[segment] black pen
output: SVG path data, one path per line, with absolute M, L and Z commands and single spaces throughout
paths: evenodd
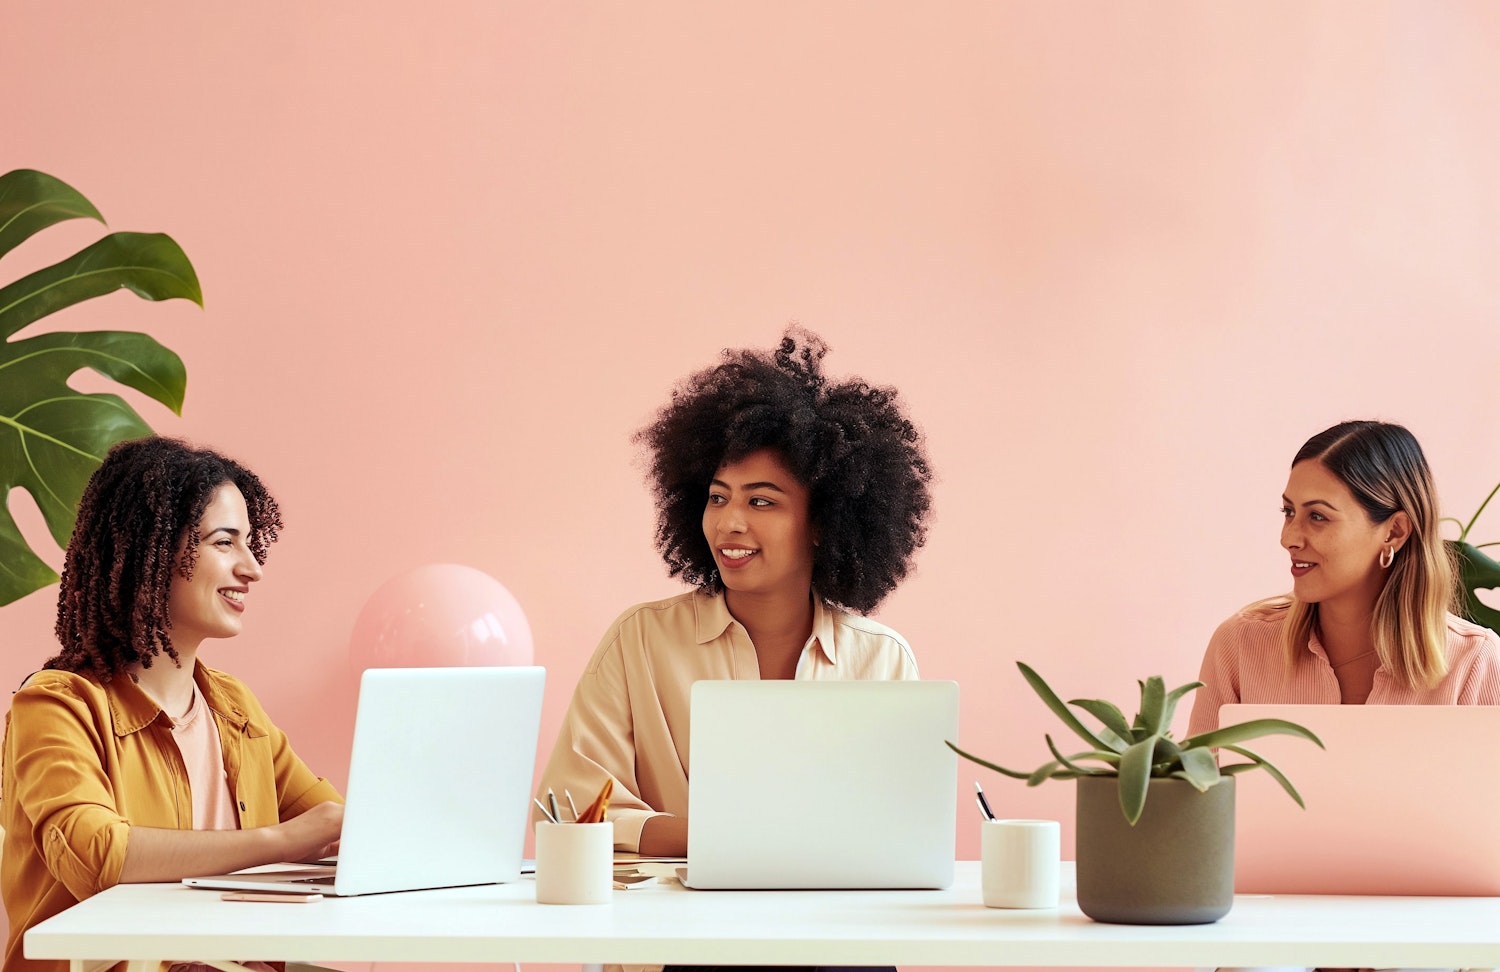
M 979 782 L 975 781 L 975 786 L 977 801 L 980 810 L 985 819 L 992 822 L 996 819 L 989 805 Z

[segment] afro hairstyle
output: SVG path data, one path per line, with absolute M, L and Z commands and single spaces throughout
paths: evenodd
M 648 477 L 657 505 L 656 543 L 670 573 L 709 595 L 725 589 L 701 525 L 710 482 L 720 467 L 762 449 L 772 449 L 809 493 L 809 520 L 820 541 L 814 555 L 813 584 L 820 597 L 858 613 L 872 612 L 909 571 L 915 551 L 924 544 L 931 505 L 931 474 L 920 430 L 903 414 L 895 388 L 873 386 L 857 378 L 831 384 L 821 371 L 828 346 L 816 335 L 794 325 L 773 351 L 725 349 L 719 364 L 688 376 L 674 388 L 670 400 L 635 438 L 649 452 Z

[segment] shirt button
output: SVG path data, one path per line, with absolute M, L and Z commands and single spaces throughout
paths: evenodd
M 242 812 L 246 811 L 246 806 L 244 802 L 240 800 L 239 804 L 239 808 Z

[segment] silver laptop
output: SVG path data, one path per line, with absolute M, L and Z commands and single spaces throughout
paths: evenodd
M 541 667 L 370 669 L 363 673 L 359 696 L 338 865 L 185 878 L 183 883 L 192 887 L 252 891 L 303 891 L 342 896 L 515 881 L 521 872 L 543 695 L 544 671 Z
M 1282 770 L 1306 800 L 1304 811 L 1262 770 L 1237 776 L 1235 890 L 1240 893 L 1500 896 L 1500 831 L 1494 810 L 1500 801 L 1500 784 L 1487 764 L 1486 747 L 1500 736 L 1500 706 L 1416 706 L 1235 704 L 1220 709 L 1221 725 L 1261 718 L 1282 718 L 1308 727 L 1324 741 L 1327 751 L 1296 737 L 1270 736 L 1244 744 Z M 1241 761 L 1239 757 L 1221 752 L 1221 762 Z
M 958 762 L 944 740 L 958 738 L 958 685 L 950 681 L 743 681 L 697 681 L 691 695 L 688 863 L 683 882 L 694 889 L 835 889 L 944 888 L 953 882 Z

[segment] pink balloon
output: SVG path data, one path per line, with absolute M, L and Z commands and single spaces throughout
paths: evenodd
M 533 642 L 529 624 L 516 598 L 501 584 L 481 570 L 453 563 L 421 566 L 388 580 L 369 598 L 357 618 L 350 641 L 350 658 L 356 668 L 483 666 L 530 666 L 533 662 Z

